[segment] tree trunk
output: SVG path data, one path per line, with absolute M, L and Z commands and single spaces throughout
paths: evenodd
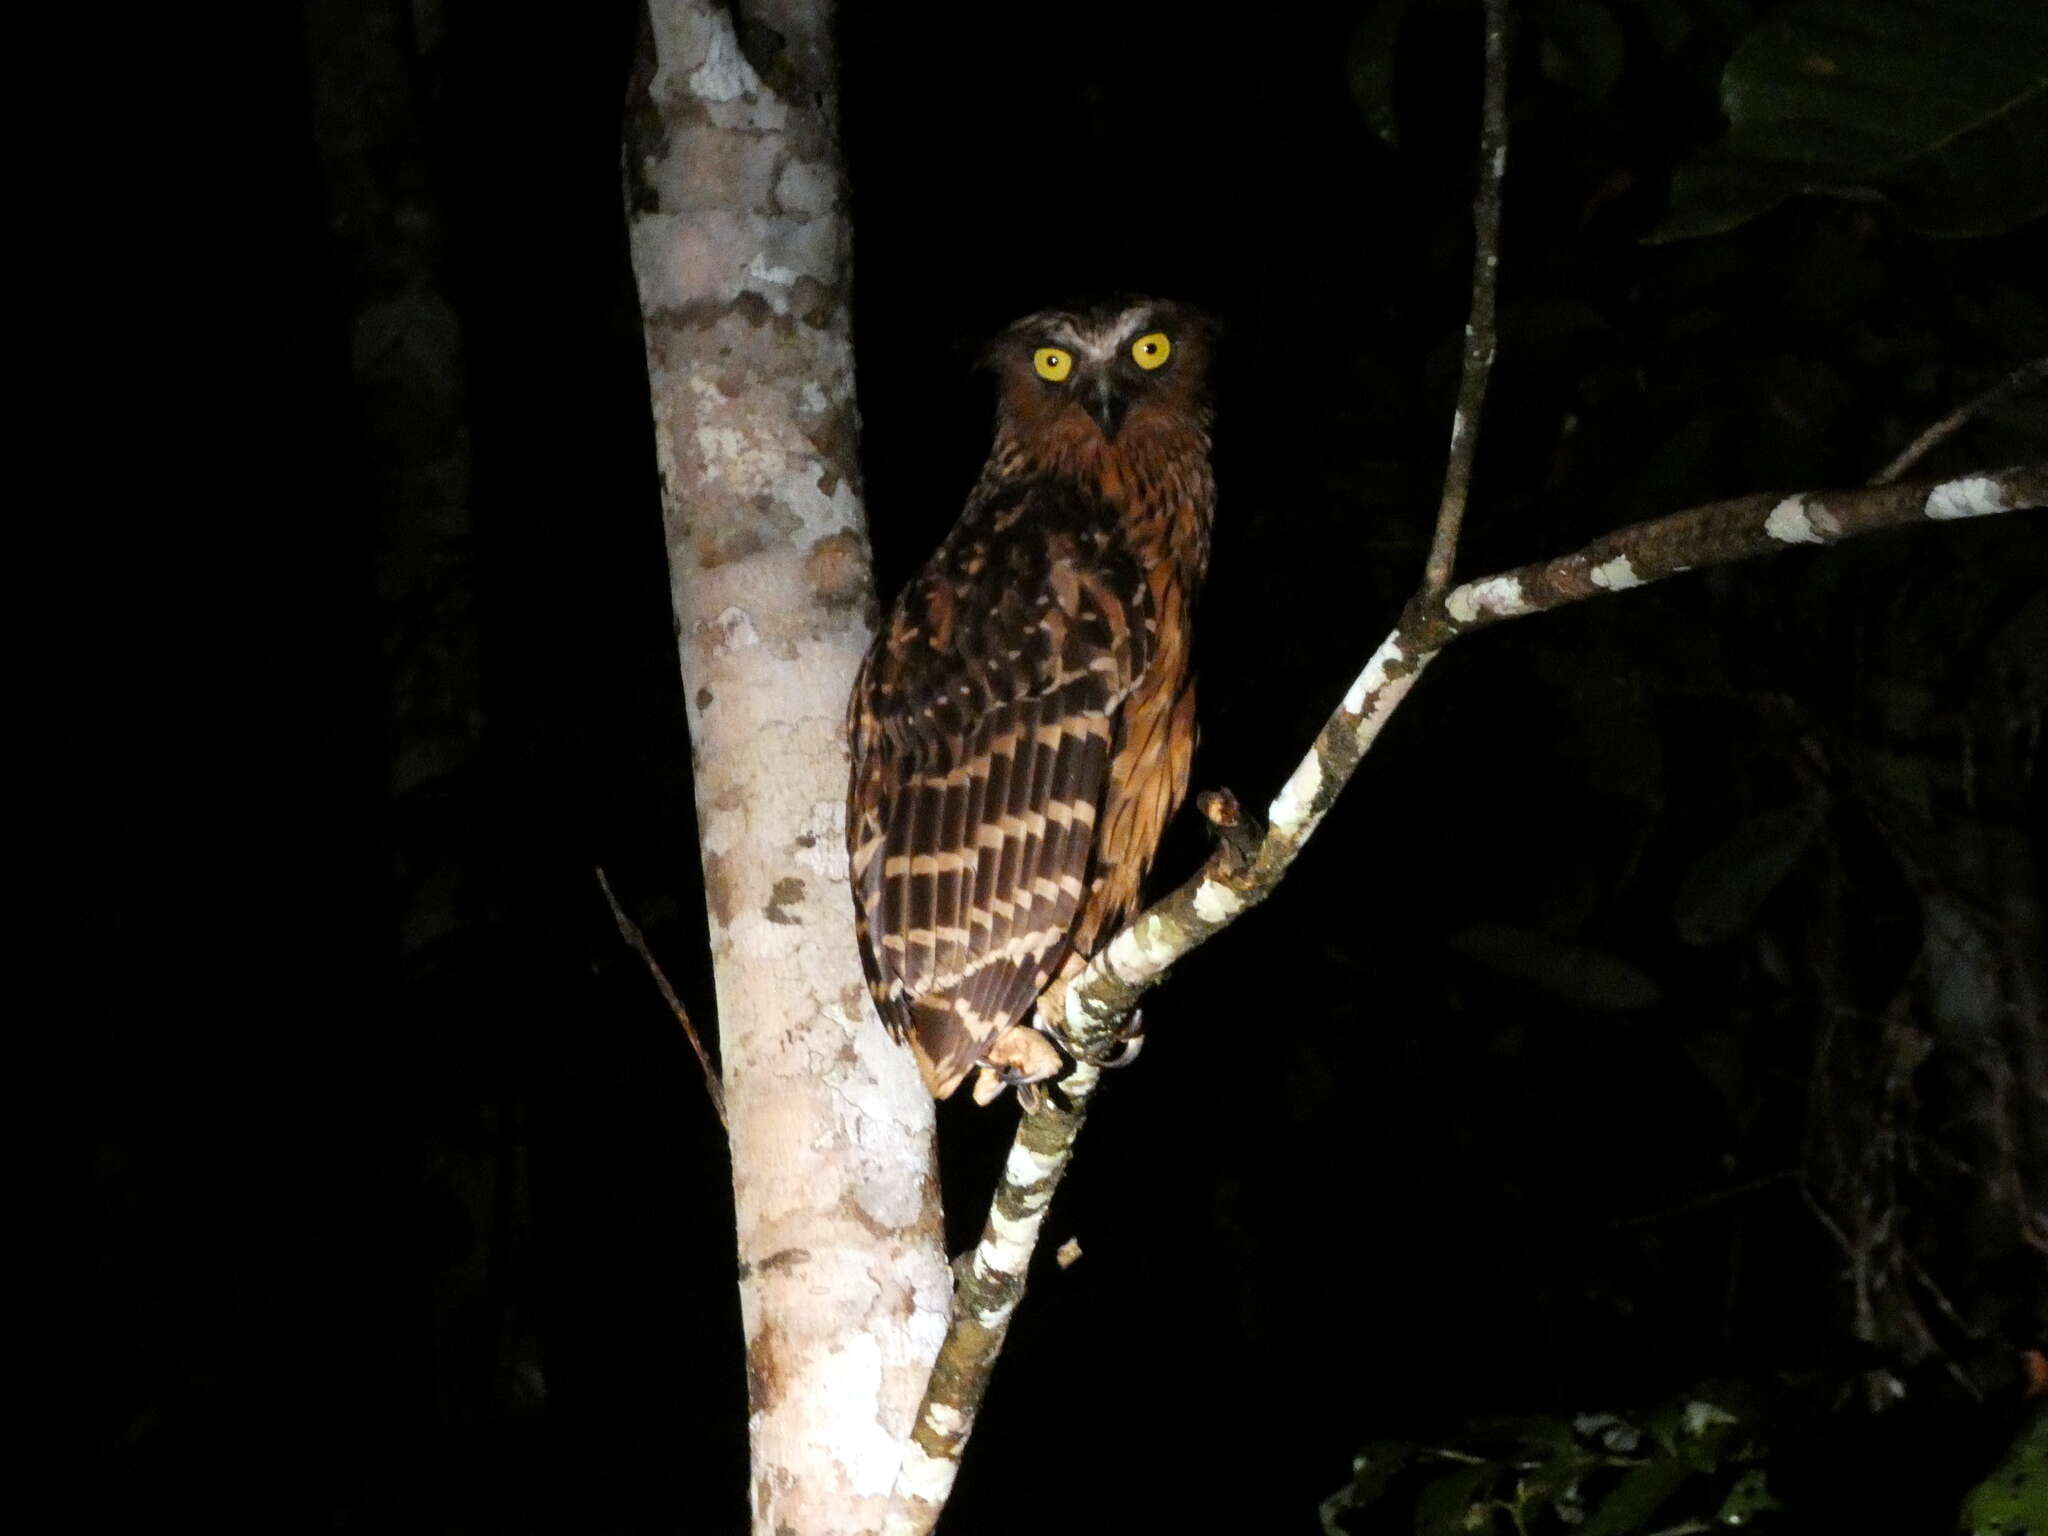
M 730 1132 L 749 1387 L 753 1529 L 817 1535 L 879 1529 L 913 1414 L 949 1315 L 951 1293 L 932 1158 L 933 1109 L 907 1053 L 886 1040 L 862 983 L 845 881 L 846 697 L 873 623 L 873 591 L 857 477 L 845 192 L 835 136 L 836 83 L 827 5 L 814 0 L 746 6 L 742 21 L 710 0 L 654 0 L 628 109 L 626 174 L 633 255 L 645 328 L 671 580 L 692 742 Z

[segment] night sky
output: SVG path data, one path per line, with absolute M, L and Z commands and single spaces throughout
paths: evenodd
M 68 503 L 59 745 L 65 976 L 90 1022 L 96 1235 L 97 1528 L 626 1532 L 741 1528 L 745 1398 L 724 1149 L 685 1043 L 608 917 L 590 872 L 602 863 L 700 1021 L 714 1018 L 646 388 L 617 171 L 635 8 L 362 3 L 143 34 L 51 36 L 30 52 L 63 131 L 42 142 L 52 210 L 31 237 L 52 297 L 31 306 Z M 995 1535 L 1038 1528 L 1052 1483 L 1095 1478 L 1099 1497 L 1069 1528 L 1307 1532 L 1367 1439 L 1442 1436 L 1487 1415 L 1643 1409 L 1714 1377 L 1789 1396 L 1790 1489 L 1912 1455 L 1896 1528 L 1939 1528 L 2010 1427 L 2020 1349 L 2043 1342 L 2039 1258 L 1980 1172 L 2001 1157 L 2043 1178 L 2039 751 L 2048 684 L 2048 528 L 2020 514 L 1795 553 L 1504 626 L 1455 645 L 1417 689 L 1281 891 L 1148 999 L 1146 1057 L 1106 1086 L 1046 1232 L 1086 1257 L 1036 1277 L 995 1380 L 947 1528 Z M 991 400 L 972 353 L 1008 319 L 1052 301 L 1135 290 L 1198 302 L 1221 319 L 1216 560 L 1199 627 L 1204 736 L 1194 781 L 1268 800 L 1415 584 L 1427 546 L 1464 318 L 1478 31 L 1468 10 L 1420 5 L 1400 35 L 1391 146 L 1367 125 L 1345 62 L 1357 6 L 1307 3 L 1196 21 L 1185 5 L 845 6 L 843 128 L 852 181 L 865 487 L 880 586 L 892 592 L 950 523 L 986 449 Z M 1928 240 L 1870 204 L 1797 201 L 1715 239 L 1649 246 L 1676 165 L 1717 133 L 1716 73 L 1754 8 L 1716 5 L 1673 39 L 1616 3 L 1618 71 L 1592 78 L 1557 7 L 1535 13 L 1517 60 L 1500 353 L 1461 571 L 1559 554 L 1619 525 L 1725 495 L 1859 483 L 1947 409 L 2048 348 L 2041 223 L 1976 240 Z M 1858 1339 L 1840 1250 L 1813 1211 L 1850 1212 L 1879 1127 L 1904 1244 L 1957 1314 L 1918 1298 Z M 976 1231 L 1013 1111 L 944 1107 L 941 1157 L 954 1244 Z M 2048 430 L 2039 393 L 1986 416 L 1928 462 L 1933 474 L 2041 457 Z M 1880 1368 L 1906 1387 L 1889 1415 L 1831 1410 Z M 1206 849 L 1184 817 L 1159 863 L 1177 881 Z

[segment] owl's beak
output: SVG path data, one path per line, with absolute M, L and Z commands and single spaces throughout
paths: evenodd
M 1106 440 L 1113 441 L 1117 435 L 1129 403 L 1110 377 L 1105 375 L 1097 378 L 1084 396 L 1084 408 L 1097 424 Z

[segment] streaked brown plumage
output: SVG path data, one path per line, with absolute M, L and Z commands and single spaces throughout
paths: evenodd
M 1196 313 L 1168 302 L 1140 301 L 1029 316 L 1002 334 L 987 355 L 1001 382 L 996 442 L 957 526 L 893 604 L 854 685 L 848 718 L 852 760 L 848 829 L 851 880 L 864 965 L 885 1024 L 913 1046 L 928 1087 L 942 1099 L 979 1065 L 978 1099 L 1057 1071 L 1061 1057 L 1033 1026 L 1034 1010 L 1055 1016 L 1067 981 L 1130 917 L 1166 822 L 1185 794 L 1195 734 L 1189 615 L 1206 564 L 1214 497 L 1209 461 L 1208 327 Z

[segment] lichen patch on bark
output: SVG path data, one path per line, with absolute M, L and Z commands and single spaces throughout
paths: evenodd
M 776 881 L 769 899 L 762 912 L 770 922 L 792 926 L 802 922 L 802 918 L 787 909 L 793 905 L 802 901 L 806 890 L 804 881 L 793 877 L 786 877 Z
M 816 599 L 826 607 L 839 608 L 867 601 L 873 590 L 871 567 L 864 543 L 850 528 L 821 537 L 812 543 L 807 557 L 806 574 Z

